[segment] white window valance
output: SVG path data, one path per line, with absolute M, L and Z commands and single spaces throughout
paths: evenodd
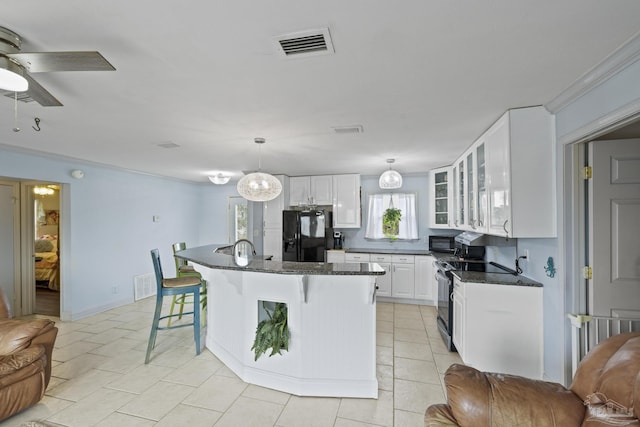
M 365 238 L 372 239 L 384 239 L 388 238 L 383 231 L 383 215 L 386 209 L 393 207 L 401 210 L 402 216 L 399 225 L 397 239 L 401 239 L 410 240 L 419 238 L 418 233 L 416 206 L 416 193 L 384 193 L 369 195 L 368 204 L 367 222 Z

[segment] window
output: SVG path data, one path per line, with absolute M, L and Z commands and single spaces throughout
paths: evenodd
M 417 217 L 416 210 L 416 194 L 412 193 L 382 193 L 368 196 L 368 207 L 367 222 L 365 238 L 372 239 L 385 239 L 390 237 L 385 234 L 383 226 L 383 216 L 386 210 L 390 207 L 401 210 L 401 217 L 397 231 L 392 239 L 401 239 L 405 240 L 418 239 Z

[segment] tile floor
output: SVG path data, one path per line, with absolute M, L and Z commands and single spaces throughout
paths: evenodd
M 424 426 L 424 412 L 430 404 L 446 401 L 441 378 L 451 363 L 461 363 L 458 354 L 448 352 L 437 332 L 435 307 L 378 302 L 377 307 L 377 354 L 379 389 L 379 399 L 327 398 L 300 397 L 244 383 L 206 349 L 199 356 L 195 356 L 191 327 L 160 332 L 150 365 L 143 365 L 155 301 L 154 297 L 73 322 L 57 322 L 59 333 L 53 355 L 53 368 L 51 381 L 45 396 L 39 404 L 1 423 L 1 427 L 18 426 L 27 421 L 41 420 L 55 426 L 87 427 L 92 426 L 158 426 L 208 426 L 345 427 L 390 426 L 401 427 Z

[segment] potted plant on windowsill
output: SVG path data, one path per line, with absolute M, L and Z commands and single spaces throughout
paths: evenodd
M 282 349 L 288 351 L 289 337 L 289 331 L 287 323 L 287 318 L 288 312 L 286 303 L 276 302 L 273 311 L 268 308 L 266 300 L 262 304 L 268 318 L 259 322 L 257 328 L 254 342 L 251 348 L 254 352 L 254 359 L 255 361 L 271 347 L 270 357 L 276 354 L 281 354 Z
M 402 217 L 402 213 L 400 209 L 395 208 L 392 206 L 385 210 L 383 217 L 383 232 L 385 236 L 393 240 L 397 239 L 397 235 L 399 234 L 399 223 Z

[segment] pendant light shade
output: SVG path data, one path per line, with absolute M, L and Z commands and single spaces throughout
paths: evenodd
M 240 195 L 247 200 L 261 202 L 273 200 L 282 192 L 282 185 L 278 179 L 272 175 L 260 171 L 260 151 L 259 153 L 259 167 L 258 172 L 251 173 L 241 178 L 237 185 L 237 189 Z M 255 138 L 254 142 L 260 145 L 265 143 L 264 138 Z
M 397 189 L 402 187 L 403 180 L 401 174 L 395 170 L 391 169 L 391 164 L 395 162 L 395 159 L 387 159 L 387 163 L 390 165 L 388 170 L 382 173 L 379 179 L 379 187 L 382 189 Z
M 217 175 L 211 176 L 208 177 L 210 181 L 214 184 L 219 185 L 223 185 L 230 181 L 230 176 L 223 175 L 222 173 L 218 173 Z
M 22 92 L 28 90 L 28 82 L 24 76 L 24 72 L 23 67 L 6 57 L 0 57 L 0 89 L 16 92 Z

